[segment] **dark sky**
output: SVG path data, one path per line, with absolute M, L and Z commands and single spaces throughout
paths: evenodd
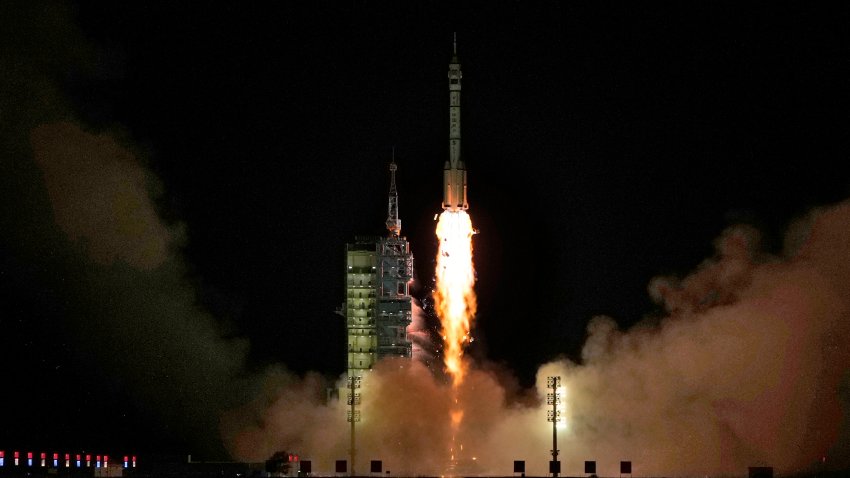
M 713 2 L 704 6 L 580 8 L 556 2 L 442 5 L 434 1 L 400 9 L 399 4 L 353 1 L 307 7 L 281 2 L 265 6 L 196 6 L 146 2 L 12 3 L 2 9 L 2 182 L 0 344 L 4 383 L 0 447 L 111 447 L 155 451 L 192 451 L 195 435 L 159 412 L 171 391 L 156 391 L 163 361 L 195 377 L 192 349 L 183 356 L 156 352 L 169 334 L 136 326 L 116 328 L 147 350 L 138 361 L 116 332 L 100 336 L 123 308 L 152 301 L 113 299 L 114 276 L 126 277 L 130 288 L 173 288 L 159 278 L 76 258 L 85 248 L 52 223 L 51 198 L 33 158 L 31 128 L 66 119 L 92 133 L 113 135 L 151 174 L 148 186 L 161 222 L 178 236 L 174 248 L 180 260 L 174 287 L 187 290 L 183 306 L 204 314 L 220 336 L 250 344 L 239 377 L 280 362 L 298 375 L 313 370 L 332 378 L 343 372 L 346 331 L 334 311 L 343 301 L 344 244 L 358 234 L 383 234 L 390 151 L 395 145 L 402 224 L 416 257 L 417 296 L 427 297 L 433 274 L 435 212 L 440 211 L 442 166 L 447 157 L 447 69 L 454 30 L 463 71 L 463 155 L 468 166 L 470 214 L 481 233 L 474 238 L 479 300 L 474 357 L 503 364 L 528 386 L 538 365 L 562 354 L 577 360 L 590 318 L 605 313 L 625 327 L 658 314 L 646 287 L 658 275 L 682 276 L 713 254 L 713 242 L 727 226 L 744 223 L 760 229 L 766 250 L 780 251 L 785 227 L 812 208 L 847 198 L 850 178 L 843 172 L 848 150 L 850 57 L 847 10 L 817 11 L 804 6 L 760 8 Z M 173 301 L 163 300 L 140 323 L 164 323 Z M 181 407 L 195 408 L 189 392 Z

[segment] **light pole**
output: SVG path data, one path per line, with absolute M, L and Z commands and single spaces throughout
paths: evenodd
M 561 397 L 558 391 L 561 384 L 561 376 L 551 376 L 547 378 L 547 389 L 553 390 L 547 394 L 547 405 L 552 405 L 552 410 L 547 411 L 547 421 L 552 423 L 553 440 L 552 451 L 552 464 L 551 471 L 554 478 L 558 477 L 559 469 L 558 457 L 559 451 L 557 447 L 557 423 L 562 420 L 561 413 L 558 407 L 561 402 Z
M 347 404 L 351 407 L 347 414 L 347 421 L 351 424 L 350 433 L 350 444 L 351 476 L 355 476 L 355 457 L 356 453 L 355 442 L 355 423 L 360 421 L 360 411 L 356 410 L 356 406 L 360 404 L 360 393 L 355 391 L 361 387 L 361 376 L 348 376 L 348 393 Z

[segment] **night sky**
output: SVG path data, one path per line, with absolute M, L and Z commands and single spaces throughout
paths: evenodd
M 714 241 L 729 225 L 748 224 L 761 231 L 763 248 L 778 253 L 787 225 L 812 209 L 850 196 L 850 178 L 845 174 L 850 126 L 848 12 L 792 7 L 744 7 L 734 2 L 702 6 L 581 8 L 562 3 L 441 4 L 433 1 L 403 8 L 394 3 L 352 1 L 306 7 L 281 2 L 266 6 L 197 6 L 144 2 L 9 2 L 0 7 L 0 345 L 2 375 L 0 449 L 19 447 L 216 453 L 215 409 L 250 397 L 249 376 L 277 363 L 300 376 L 312 370 L 332 380 L 344 371 L 346 330 L 335 310 L 343 301 L 344 244 L 360 234 L 385 234 L 390 153 L 395 146 L 402 225 L 416 258 L 416 297 L 429 297 L 436 247 L 434 214 L 440 211 L 442 167 L 447 158 L 448 102 L 446 73 L 455 30 L 463 73 L 463 154 L 468 170 L 470 214 L 480 233 L 474 240 L 479 308 L 471 357 L 510 370 L 522 386 L 531 385 L 537 365 L 562 355 L 578 361 L 590 318 L 608 314 L 624 328 L 659 316 L 646 287 L 655 276 L 683 276 L 714 254 Z M 168 238 L 168 260 L 151 264 L 97 251 L 98 234 L 70 233 L 57 218 L 56 203 L 80 205 L 46 182 L 37 127 L 58 122 L 73 124 L 83 152 L 92 134 L 109 136 L 137 164 L 155 213 L 152 227 Z M 239 358 L 231 361 L 206 343 L 221 344 Z M 57 141 L 52 151 L 63 151 L 69 141 Z

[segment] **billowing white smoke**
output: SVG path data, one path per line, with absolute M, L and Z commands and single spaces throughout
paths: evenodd
M 745 228 L 730 229 L 717 242 L 717 255 L 683 280 L 655 279 L 650 291 L 670 312 L 662 321 L 621 331 L 612 318 L 596 317 L 590 323 L 581 366 L 564 360 L 543 365 L 538 372 L 535 406 L 511 400 L 493 373 L 473 369 L 459 394 L 465 410 L 460 472 L 503 475 L 512 472 L 512 460 L 526 460 L 528 474 L 545 476 L 551 447 L 551 427 L 546 421 L 546 376 L 560 375 L 566 388 L 567 428 L 559 432 L 563 474 L 580 474 L 585 460 L 596 460 L 601 475 L 617 475 L 620 460 L 632 460 L 634 475 L 743 474 L 748 466 L 769 465 L 784 473 L 806 469 L 826 458 L 827 468 L 848 467 L 846 392 L 850 352 L 850 202 L 814 213 L 790 229 L 782 257 L 771 257 L 758 251 L 755 231 Z M 448 469 L 449 389 L 420 364 L 391 361 L 380 363 L 363 385 L 362 422 L 357 425 L 358 462 L 383 459 L 385 468 L 400 474 L 440 474 Z M 334 459 L 347 459 L 349 444 L 344 402 L 324 405 L 317 392 L 306 403 L 297 385 L 284 389 L 253 410 L 252 421 L 229 421 L 225 435 L 232 451 L 241 458 L 262 459 L 278 449 L 297 449 L 305 458 L 314 460 L 314 470 L 330 471 Z

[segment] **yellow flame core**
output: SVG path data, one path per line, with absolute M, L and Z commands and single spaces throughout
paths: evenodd
M 477 305 L 474 289 L 475 276 L 472 258 L 472 237 L 474 233 L 470 216 L 464 211 L 445 211 L 440 215 L 436 230 L 439 241 L 436 269 L 436 289 L 434 293 L 435 305 L 442 325 L 444 348 L 444 363 L 452 379 L 454 388 L 461 384 L 466 372 L 466 366 L 463 360 L 463 348 L 471 340 L 469 335 L 471 322 L 476 312 Z

